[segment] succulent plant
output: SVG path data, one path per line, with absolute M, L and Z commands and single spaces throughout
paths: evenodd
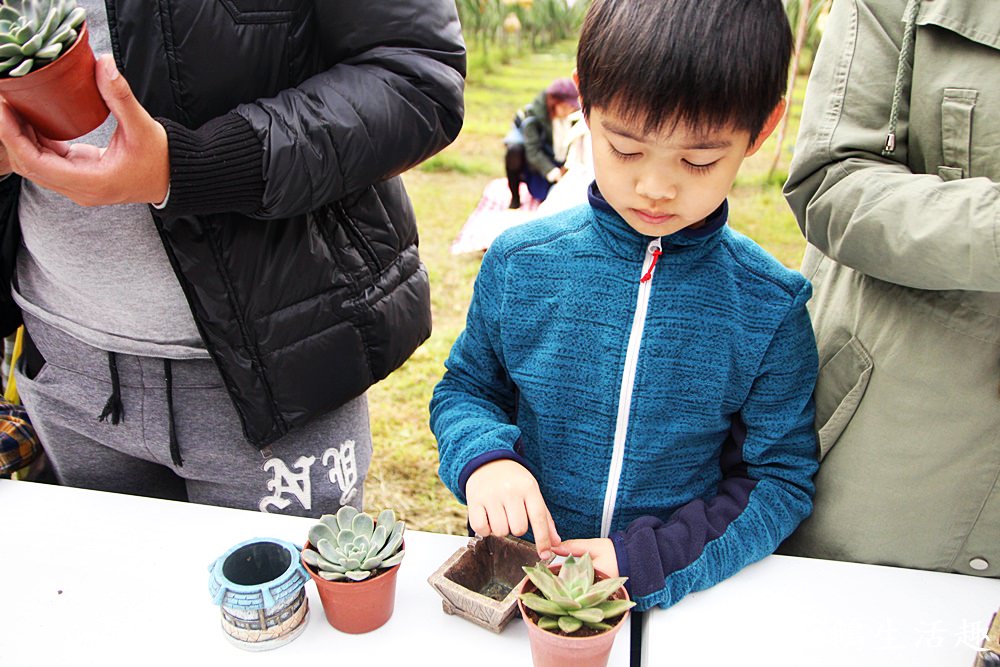
M 317 549 L 303 549 L 303 560 L 325 579 L 335 581 L 360 581 L 369 577 L 375 569 L 392 567 L 401 561 L 405 552 L 401 548 L 405 523 L 396 520 L 394 512 L 390 509 L 383 510 L 376 521 L 369 515 L 345 505 L 334 515 L 323 515 L 308 533 L 309 542 Z
M 522 568 L 542 595 L 530 592 L 519 595 L 523 605 L 539 614 L 538 626 L 542 629 L 570 634 L 584 626 L 598 630 L 609 630 L 613 627 L 604 621 L 619 617 L 636 603 L 629 600 L 614 600 L 609 598 L 626 582 L 627 577 L 607 578 L 596 582 L 592 560 L 588 552 L 579 559 L 571 556 L 566 559 L 557 576 L 542 562 Z
M 76 0 L 4 0 L 0 10 L 0 76 L 15 77 L 23 76 L 49 63 L 70 47 L 79 35 L 77 29 L 85 18 L 85 9 L 76 6 Z

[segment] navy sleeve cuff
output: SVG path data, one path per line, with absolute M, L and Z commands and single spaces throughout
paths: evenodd
M 515 451 L 510 449 L 499 449 L 486 452 L 470 460 L 463 468 L 459 477 L 458 483 L 462 498 L 464 499 L 466 494 L 465 490 L 468 479 L 478 468 L 487 463 L 497 460 L 506 459 L 513 460 L 531 470 L 524 458 Z

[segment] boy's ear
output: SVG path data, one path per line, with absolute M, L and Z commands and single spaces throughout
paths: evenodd
M 579 77 L 577 68 L 574 68 L 571 75 L 573 82 L 578 92 L 580 90 Z M 589 119 L 585 112 L 583 115 L 584 123 L 585 121 L 589 127 Z M 583 107 L 582 102 L 582 98 L 580 98 L 581 106 L 581 110 Z
M 756 139 L 748 148 L 746 154 L 746 158 L 757 152 L 766 140 L 773 132 L 783 117 L 787 103 L 786 99 L 782 98 L 769 115 Z

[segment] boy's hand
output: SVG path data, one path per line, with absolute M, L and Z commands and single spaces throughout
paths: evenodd
M 590 553 L 595 569 L 611 577 L 619 576 L 616 553 L 612 540 L 605 538 L 594 538 L 592 539 L 573 539 L 565 541 L 553 548 L 553 552 L 560 556 L 581 556 L 585 553 Z
M 521 536 L 526 533 L 530 525 L 539 557 L 545 559 L 552 555 L 550 549 L 562 543 L 536 481 L 532 474 L 520 464 L 510 459 L 501 459 L 487 463 L 475 470 L 466 482 L 466 494 L 470 527 L 480 536 L 496 535 L 501 537 L 510 534 Z

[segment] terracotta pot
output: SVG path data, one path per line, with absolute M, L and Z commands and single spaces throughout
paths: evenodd
M 369 632 L 383 626 L 392 615 L 394 608 L 396 582 L 399 565 L 383 570 L 379 570 L 377 575 L 358 582 L 329 581 L 319 576 L 304 560 L 303 565 L 315 583 L 328 621 L 333 627 L 345 633 L 358 634 Z M 306 548 L 314 548 L 307 541 Z
M 629 615 L 627 610 L 610 630 L 589 636 L 567 636 L 558 634 L 539 628 L 529 615 L 528 611 L 518 597 L 518 606 L 528 631 L 533 663 L 535 667 L 606 667 L 613 643 L 618 632 L 624 625 Z M 537 590 L 533 583 L 527 577 L 520 586 L 519 593 L 532 592 Z M 630 599 L 627 592 L 622 586 L 614 598 Z M 548 565 L 555 574 L 561 569 L 561 565 Z M 608 576 L 597 571 L 596 577 L 603 580 Z
M 0 77 L 0 95 L 37 131 L 50 139 L 65 140 L 77 138 L 100 126 L 110 113 L 98 90 L 95 78 L 95 58 L 89 43 L 87 25 L 83 22 L 77 39 L 69 50 L 47 65 L 22 77 Z

